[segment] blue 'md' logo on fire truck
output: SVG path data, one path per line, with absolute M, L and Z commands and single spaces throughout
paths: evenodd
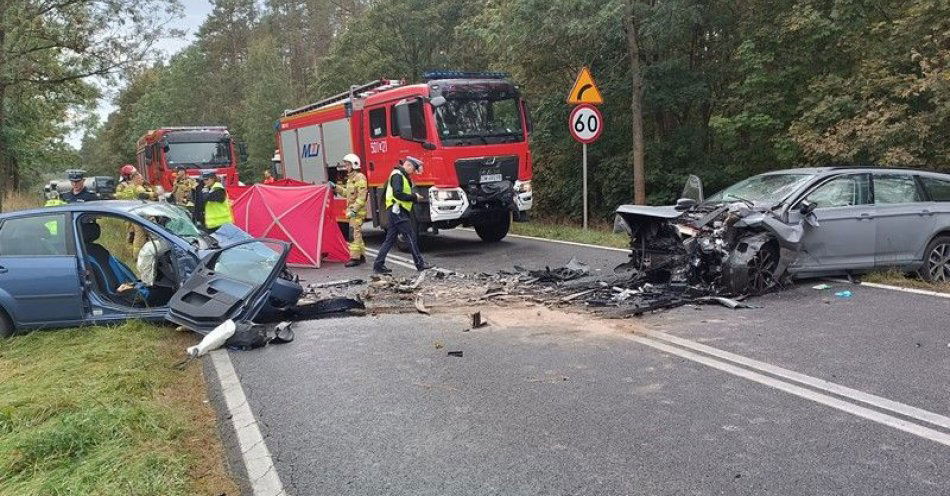
M 321 143 L 315 142 L 302 145 L 301 158 L 311 158 L 318 157 L 319 154 L 320 144 Z

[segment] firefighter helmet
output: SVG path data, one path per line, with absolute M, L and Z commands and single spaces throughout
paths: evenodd
M 352 164 L 353 169 L 360 170 L 360 160 L 358 156 L 352 153 L 346 154 L 343 158 L 343 162 L 348 162 Z
M 129 178 L 137 173 L 137 169 L 131 164 L 124 164 L 120 169 L 120 175 L 125 178 Z

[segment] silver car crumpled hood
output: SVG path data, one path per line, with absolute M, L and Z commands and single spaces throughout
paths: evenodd
M 788 266 L 797 258 L 805 231 L 805 221 L 812 222 L 811 216 L 795 223 L 785 223 L 770 205 L 761 205 L 739 201 L 725 204 L 701 204 L 681 211 L 671 206 L 622 205 L 615 211 L 630 236 L 631 246 L 630 261 L 617 268 L 652 273 L 653 278 L 673 284 L 686 284 L 710 294 L 755 294 L 767 291 L 778 284 Z M 750 269 L 764 258 L 768 259 L 766 270 Z

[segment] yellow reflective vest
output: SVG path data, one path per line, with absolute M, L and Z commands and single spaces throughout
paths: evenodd
M 232 215 L 230 202 L 225 193 L 225 200 L 221 202 L 205 201 L 205 226 L 209 229 L 213 229 L 225 224 L 234 222 Z M 219 182 L 215 182 L 211 187 L 211 190 L 219 189 L 224 190 L 224 186 Z
M 392 179 L 393 175 L 398 175 L 402 184 L 402 192 L 408 195 L 412 194 L 411 188 L 409 183 L 399 169 L 394 169 L 387 182 L 385 198 L 385 206 L 388 210 L 394 203 L 399 204 L 402 209 L 407 212 L 411 211 L 414 203 L 410 201 L 399 200 L 394 196 L 392 186 Z

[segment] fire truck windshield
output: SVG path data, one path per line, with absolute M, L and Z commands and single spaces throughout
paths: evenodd
M 510 97 L 494 99 L 487 97 L 449 97 L 444 104 L 434 109 L 438 132 L 443 144 L 450 146 L 514 142 L 523 141 L 524 137 L 519 101 L 516 97 Z
M 168 149 L 166 153 L 166 159 L 169 166 L 176 165 L 182 165 L 189 168 L 201 168 L 210 165 L 225 165 L 231 163 L 230 144 L 227 140 L 218 142 L 176 142 L 168 143 Z

